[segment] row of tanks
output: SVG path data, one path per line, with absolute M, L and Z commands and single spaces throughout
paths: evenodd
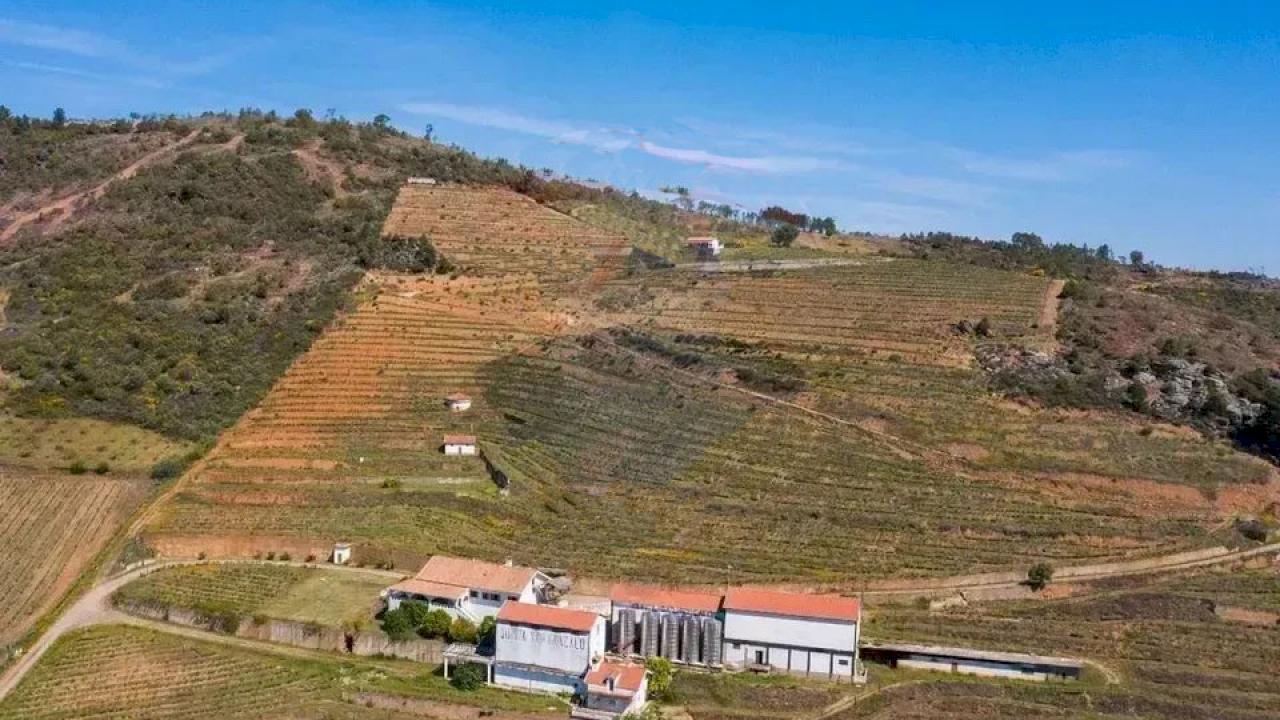
M 712 615 L 635 609 L 618 609 L 612 633 L 614 651 L 623 655 L 638 655 L 645 658 L 658 656 L 689 665 L 721 666 L 723 654 L 723 626 L 720 617 Z

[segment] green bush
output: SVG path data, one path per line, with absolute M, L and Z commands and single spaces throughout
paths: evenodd
M 465 618 L 460 617 L 453 620 L 449 628 L 448 635 L 450 641 L 468 643 L 476 643 L 478 632 L 476 625 Z
M 72 463 L 69 468 L 69 472 L 74 475 L 82 475 L 87 472 L 87 468 L 84 462 L 77 460 Z
M 395 610 L 389 610 L 384 613 L 381 623 L 382 630 L 395 641 L 404 641 L 410 639 L 414 636 L 417 628 L 411 621 L 409 615 L 404 611 L 403 605 Z
M 419 634 L 427 638 L 437 638 L 448 639 L 452 624 L 452 620 L 448 613 L 442 609 L 430 610 L 419 628 Z
M 450 684 L 456 689 L 467 692 L 471 692 L 483 687 L 487 680 L 487 671 L 484 665 L 476 663 L 466 663 L 452 670 Z
M 108 463 L 104 462 L 100 462 L 94 467 L 94 472 L 99 475 L 107 475 L 110 471 L 110 467 Z
M 1047 563 L 1042 562 L 1034 564 L 1028 571 L 1026 583 L 1033 591 L 1041 591 L 1050 581 L 1054 573 L 1052 566 Z

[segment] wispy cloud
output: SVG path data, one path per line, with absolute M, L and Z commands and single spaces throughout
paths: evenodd
M 958 205 L 973 207 L 981 207 L 987 205 L 998 192 L 996 188 L 964 180 L 959 180 L 933 175 L 903 173 L 895 171 L 871 170 L 866 173 L 869 182 L 877 188 L 900 194 Z
M 598 125 L 590 126 L 533 117 L 499 108 L 441 103 L 403 103 L 399 109 L 412 114 L 448 119 L 472 125 L 543 137 L 557 143 L 581 145 L 603 152 L 614 153 L 631 150 L 678 163 L 701 166 L 713 170 L 768 174 L 795 174 L 840 168 L 840 163 L 822 158 L 799 155 L 764 154 L 760 155 L 729 155 L 702 148 L 668 146 L 643 139 L 640 132 L 632 129 Z
M 153 78 L 137 76 L 123 76 L 111 75 L 62 66 L 4 59 L 0 59 L 0 65 L 35 72 L 68 76 L 101 81 L 122 81 L 138 86 L 158 89 L 167 87 L 169 85 Z
M 235 48 L 205 55 L 187 58 L 160 57 L 149 52 L 144 52 L 116 39 L 96 33 L 73 28 L 24 22 L 0 17 L 0 44 L 59 53 L 95 61 L 95 69 L 83 70 L 66 66 L 34 62 L 28 63 L 32 70 L 70 75 L 99 80 L 123 80 L 130 83 L 158 87 L 164 87 L 174 78 L 204 75 L 223 67 L 241 54 L 247 46 L 239 42 Z M 153 76 L 148 78 L 122 77 L 100 70 L 101 64 L 111 64 Z
M 1110 150 L 1083 150 L 1054 152 L 1037 158 L 1011 158 L 984 154 L 966 150 L 952 149 L 950 153 L 966 171 L 976 174 L 1006 179 L 1045 182 L 1065 181 L 1086 176 L 1097 171 L 1125 168 L 1134 163 L 1137 154 L 1128 151 Z

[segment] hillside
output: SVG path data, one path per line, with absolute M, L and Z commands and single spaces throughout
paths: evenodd
M 321 553 L 338 537 L 357 542 L 365 562 L 409 567 L 434 551 L 523 560 L 606 576 L 630 575 L 696 583 L 733 579 L 852 587 L 869 577 L 928 576 L 1147 555 L 1245 540 L 1231 529 L 1241 516 L 1268 516 L 1280 483 L 1270 464 L 1232 449 L 1221 433 L 1197 434 L 1113 403 L 1013 402 L 983 359 L 1010 351 L 1056 357 L 1079 346 L 1081 309 L 1118 305 L 1080 302 L 1081 284 L 1225 315 L 1209 292 L 1134 289 L 1110 266 L 1075 267 L 1072 255 L 1046 250 L 1040 263 L 975 245 L 885 241 L 867 236 L 803 236 L 793 248 L 770 247 L 766 230 L 736 221 L 705 220 L 617 192 L 592 190 L 404 136 L 383 126 L 316 121 L 302 112 L 286 120 L 257 113 L 138 125 L 26 128 L 3 139 L 17 150 L 111 146 L 100 154 L 59 151 L 0 199 L 25 212 L 62 198 L 60 214 L 23 224 L 0 251 L 6 327 L 0 337 L 6 409 L 24 422 L 96 418 L 153 431 L 156 442 L 173 442 L 151 474 L 161 479 L 210 449 L 148 515 L 145 539 L 162 552 L 181 554 Z M 723 234 L 729 247 L 719 266 L 694 265 L 679 239 L 695 226 Z M 486 458 L 445 458 L 438 449 L 446 433 L 477 434 Z M 1273 339 L 1264 292 L 1252 318 L 1257 358 Z M 477 398 L 470 413 L 450 415 L 442 398 L 459 390 Z M 437 185 L 404 185 L 409 176 L 434 177 Z M 1244 372 L 1261 366 L 1245 357 L 1232 366 Z

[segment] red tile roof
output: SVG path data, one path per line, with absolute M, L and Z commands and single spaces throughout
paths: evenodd
M 476 436 L 472 435 L 445 435 L 443 439 L 444 444 L 449 445 L 455 444 L 466 445 L 472 445 L 476 444 L 477 440 Z
M 860 603 L 858 599 L 835 595 L 817 595 L 760 590 L 744 588 L 730 589 L 725 598 L 724 609 L 729 610 L 847 621 L 858 621 L 860 617 Z
M 631 695 L 639 691 L 644 681 L 646 672 L 644 666 L 632 663 L 625 663 L 604 661 L 597 667 L 589 671 L 585 678 L 590 690 L 619 693 Z M 608 681 L 613 678 L 613 689 L 609 688 Z
M 720 594 L 705 592 L 670 589 L 659 586 L 618 583 L 611 588 L 610 599 L 616 603 L 664 608 L 680 609 L 701 612 L 715 612 L 719 610 L 723 598 Z
M 507 601 L 500 610 L 497 617 L 498 621 L 544 627 L 575 632 L 590 632 L 602 617 L 592 612 L 562 608 L 551 606 Z
M 686 244 L 693 245 L 711 244 L 717 241 L 717 237 L 705 236 L 699 237 L 690 237 L 686 240 Z
M 456 600 L 467 595 L 468 589 L 460 586 L 443 583 L 422 580 L 414 578 L 410 578 L 391 586 L 388 590 L 414 594 L 432 598 Z
M 440 555 L 434 555 L 415 576 L 417 580 L 471 589 L 481 589 L 516 594 L 521 593 L 538 572 L 533 568 L 506 565 Z

